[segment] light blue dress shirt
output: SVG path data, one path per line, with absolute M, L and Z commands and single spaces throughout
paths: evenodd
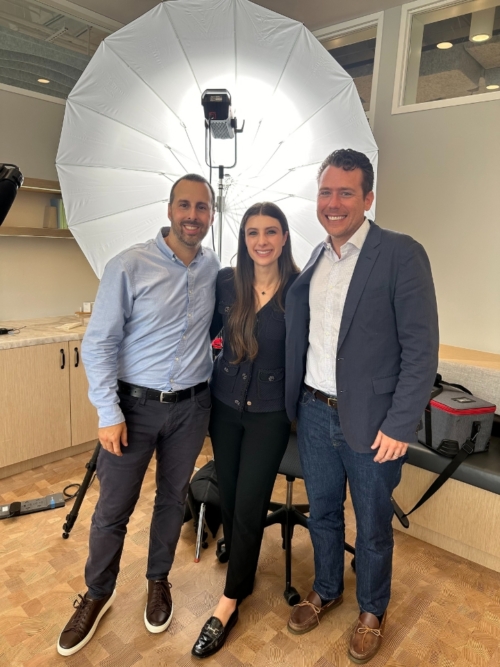
M 163 391 L 186 389 L 209 379 L 212 369 L 212 357 L 209 333 L 215 302 L 215 284 L 220 263 L 214 251 L 203 246 L 188 267 L 176 257 L 164 240 L 171 228 L 167 227 L 161 229 L 156 238 L 123 251 L 108 262 L 101 280 L 92 314 L 82 343 L 82 357 L 89 383 L 89 398 L 98 411 L 100 428 L 124 422 L 117 394 L 117 380 Z

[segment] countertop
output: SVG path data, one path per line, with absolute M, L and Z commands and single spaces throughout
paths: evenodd
M 14 334 L 0 335 L 0 350 L 10 349 L 35 345 L 74 340 L 81 340 L 85 332 L 86 326 L 81 324 L 78 316 L 74 315 L 51 317 L 18 321 L 0 321 L 0 328 L 15 328 L 22 327 L 18 333 Z M 78 323 L 77 327 L 66 330 L 60 327 L 70 323 Z

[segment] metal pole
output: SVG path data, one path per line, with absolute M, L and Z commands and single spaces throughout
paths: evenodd
M 218 236 L 218 255 L 220 260 L 222 261 L 222 229 L 223 217 L 224 205 L 223 188 L 224 170 L 224 166 L 220 164 L 219 169 L 218 201 L 217 202 L 219 223 Z

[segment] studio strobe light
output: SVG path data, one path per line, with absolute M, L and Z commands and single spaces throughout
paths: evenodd
M 215 139 L 234 139 L 234 125 L 231 107 L 231 96 L 227 89 L 214 89 L 207 90 L 203 93 L 201 102 L 204 108 L 205 118 L 207 128 L 210 128 L 212 135 Z
M 0 225 L 2 224 L 6 217 L 17 194 L 18 189 L 20 188 L 23 182 L 23 176 L 18 167 L 10 164 L 0 164 Z

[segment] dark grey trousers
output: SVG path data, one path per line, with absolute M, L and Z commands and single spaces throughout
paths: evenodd
M 128 522 L 138 500 L 143 480 L 152 455 L 156 450 L 156 494 L 150 531 L 149 552 L 146 576 L 149 580 L 163 579 L 170 573 L 184 517 L 184 506 L 190 477 L 207 432 L 211 405 L 210 392 L 208 388 L 195 396 L 177 403 L 162 403 L 158 401 L 138 399 L 119 393 L 120 405 L 126 420 L 128 435 L 128 447 L 122 447 L 123 456 L 119 457 L 102 449 L 97 460 L 97 474 L 100 484 L 100 494 L 92 520 L 89 543 L 89 557 L 84 571 L 90 598 L 99 599 L 111 593 L 115 586 Z

